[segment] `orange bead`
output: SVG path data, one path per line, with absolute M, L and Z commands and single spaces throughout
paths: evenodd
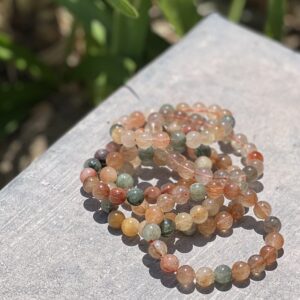
M 144 216 L 146 211 L 149 207 L 149 206 L 148 202 L 144 200 L 140 205 L 136 206 L 132 205 L 132 210 L 136 215 L 140 216 Z
M 224 195 L 227 199 L 232 200 L 236 200 L 240 194 L 241 192 L 240 188 L 238 184 L 232 181 L 229 181 L 224 187 Z
M 101 200 L 104 199 L 108 199 L 110 193 L 110 189 L 108 185 L 106 183 L 102 182 L 98 182 L 98 183 L 94 185 L 92 192 L 93 196 L 97 199 Z
M 228 211 L 232 216 L 235 221 L 237 221 L 241 219 L 244 215 L 245 213 L 245 209 L 242 204 L 235 202 L 231 202 L 228 207 Z
M 265 261 L 262 256 L 258 255 L 252 255 L 248 260 L 248 265 L 250 266 L 251 274 L 254 276 L 259 276 L 265 269 L 266 264 Z
M 163 149 L 167 148 L 170 142 L 170 138 L 168 134 L 165 132 L 158 132 L 153 134 L 153 147 L 156 148 Z
M 252 151 L 254 152 L 250 152 L 247 156 L 247 159 L 248 161 L 253 160 L 259 160 L 263 162 L 264 161 L 264 157 L 263 156 L 260 152 L 256 151 Z
M 83 190 L 87 193 L 92 193 L 92 191 L 94 187 L 98 182 L 99 184 L 99 180 L 97 176 L 93 176 L 91 177 L 87 177 L 83 183 Z
M 138 150 L 136 146 L 129 148 L 122 146 L 120 149 L 120 153 L 124 161 L 130 162 L 131 161 L 135 159 L 138 155 Z M 114 167 L 113 165 L 112 167 Z M 119 169 L 118 167 L 117 169 Z
M 269 203 L 265 201 L 260 201 L 256 203 L 253 210 L 257 218 L 261 219 L 265 219 L 271 215 L 272 209 Z
M 129 237 L 133 237 L 137 235 L 138 233 L 139 227 L 139 223 L 137 219 L 133 218 L 125 218 L 127 219 L 123 220 L 121 227 L 123 234 Z
M 117 210 L 113 210 L 113 211 L 109 213 L 108 218 L 108 222 L 109 226 L 115 229 L 120 229 L 123 221 L 125 219 L 125 215 L 122 212 Z
M 152 206 L 148 208 L 145 213 L 145 221 L 146 219 L 147 223 L 151 223 L 158 224 L 162 222 L 164 218 L 164 215 L 161 209 L 162 208 L 160 208 L 156 206 Z
M 112 204 L 117 205 L 124 203 L 126 199 L 126 191 L 124 189 L 120 188 L 116 187 L 118 188 L 112 188 L 110 192 L 109 199 Z
M 166 193 L 171 194 L 173 189 L 175 188 L 175 184 L 171 183 L 166 183 L 162 185 L 161 188 L 161 194 L 165 194 Z
M 148 203 L 152 204 L 156 203 L 157 199 L 161 194 L 161 192 L 159 188 L 154 186 L 150 186 L 146 188 L 144 192 L 144 196 Z
M 212 217 L 208 217 L 208 218 L 204 223 L 196 225 L 199 232 L 200 233 L 205 236 L 209 236 L 215 232 L 216 228 L 216 223 L 214 218 Z
M 247 263 L 242 261 L 237 261 L 239 262 L 235 262 L 232 267 L 232 277 L 234 281 L 240 282 L 245 280 L 249 277 L 250 273 L 250 267 Z
M 178 258 L 174 255 L 170 254 L 167 254 L 162 257 L 160 261 L 160 267 L 162 270 L 163 271 L 168 273 L 172 273 L 177 271 L 179 267 L 179 262 Z
M 230 166 L 232 165 L 232 161 L 229 155 L 225 154 L 219 154 L 218 157 L 218 159 L 215 164 L 218 169 L 226 169 Z
M 192 267 L 191 267 L 187 265 L 182 265 L 177 271 L 176 278 L 179 283 L 184 286 L 190 286 L 194 281 L 196 275 L 195 272 Z
M 263 246 L 260 251 L 260 254 L 264 259 L 267 266 L 272 265 L 276 260 L 278 255 L 277 251 L 274 247 L 267 245 L 265 246 Z
M 97 176 L 97 172 L 93 169 L 91 168 L 85 168 L 81 171 L 80 178 L 80 179 L 82 183 L 89 177 Z
M 250 189 L 249 189 L 246 191 L 238 197 L 238 202 L 242 204 L 245 207 L 249 207 L 254 206 L 257 202 L 258 200 L 256 192 Z
M 214 199 L 219 197 L 223 195 L 223 186 L 220 182 L 216 180 L 211 180 L 206 186 L 206 190 L 208 197 Z
M 100 172 L 100 179 L 105 183 L 115 182 L 117 178 L 117 173 L 115 169 L 111 167 L 104 167 Z
M 107 166 L 111 167 L 115 169 L 120 169 L 122 166 L 124 162 L 124 159 L 121 153 L 117 152 L 109 152 L 106 158 L 106 162 Z
M 217 229 L 221 231 L 226 231 L 228 230 L 232 227 L 233 223 L 233 218 L 230 213 L 229 213 L 225 211 L 222 211 L 218 213 L 215 218 L 216 224 Z
M 278 250 L 282 248 L 284 243 L 284 239 L 282 235 L 280 233 L 276 232 L 272 232 L 268 234 L 267 235 L 265 238 L 265 244 L 273 247 Z

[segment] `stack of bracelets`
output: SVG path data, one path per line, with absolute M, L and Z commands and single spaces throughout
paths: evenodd
M 231 112 L 216 105 L 206 106 L 199 102 L 191 106 L 181 102 L 175 108 L 168 104 L 163 105 L 158 112 L 151 113 L 146 119 L 143 113 L 137 111 L 123 117 L 110 128 L 112 142 L 108 143 L 105 149 L 99 149 L 92 158 L 86 161 L 80 176 L 84 191 L 101 202 L 101 209 L 108 214 L 108 223 L 111 228 L 121 230 L 126 237 L 134 237 L 138 235 L 149 243 L 148 252 L 151 257 L 160 261 L 160 267 L 163 272 L 176 273 L 177 282 L 184 286 L 196 283 L 204 289 L 215 283 L 226 284 L 232 282 L 242 282 L 248 279 L 250 275 L 254 277 L 260 276 L 266 267 L 276 262 L 278 254 L 284 243 L 283 237 L 279 232 L 282 224 L 277 217 L 271 215 L 271 205 L 265 201 L 258 201 L 256 192 L 250 188 L 263 174 L 264 158 L 253 143 L 249 143 L 245 135 L 234 133 L 235 120 Z M 242 219 L 245 214 L 245 208 L 251 208 L 258 219 L 264 220 L 265 244 L 256 255 L 251 256 L 247 262 L 237 261 L 230 267 L 226 265 L 217 266 L 214 270 L 208 267 L 202 267 L 196 271 L 189 265 L 180 265 L 178 258 L 174 254 L 169 254 L 165 240 L 177 230 L 191 236 L 197 231 L 202 235 L 208 237 L 216 232 L 225 233 L 231 230 L 234 223 Z M 141 165 L 152 166 L 166 166 L 179 176 L 177 183 L 169 182 L 160 187 L 150 186 L 143 190 L 134 186 L 135 181 L 133 175 Z M 233 165 L 231 157 L 225 153 L 218 153 L 211 145 L 218 142 L 225 148 L 230 148 L 234 154 L 241 157 L 243 168 Z M 118 205 L 129 206 L 134 216 L 127 217 L 118 209 Z M 191 208 L 189 212 L 180 212 L 180 207 L 189 202 Z M 224 205 L 225 198 L 230 201 L 228 205 Z

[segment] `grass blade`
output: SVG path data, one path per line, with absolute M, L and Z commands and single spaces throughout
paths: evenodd
M 127 0 L 106 0 L 111 6 L 119 12 L 123 14 L 123 15 L 131 18 L 135 18 L 139 17 L 139 14 L 135 7 Z
M 234 22 L 239 22 L 241 18 L 246 4 L 246 0 L 232 0 L 231 3 L 228 16 L 229 19 Z

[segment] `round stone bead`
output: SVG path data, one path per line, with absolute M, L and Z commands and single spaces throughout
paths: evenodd
M 93 176 L 91 177 L 87 177 L 83 183 L 83 190 L 87 193 L 89 194 L 93 192 L 92 191 L 95 185 L 99 183 L 99 180 L 97 176 Z
M 167 246 L 164 241 L 159 240 L 155 240 L 149 245 L 148 249 L 148 253 L 152 258 L 156 259 L 160 259 L 164 256 L 167 255 Z
M 271 215 L 271 211 L 272 211 L 271 207 L 269 203 L 265 201 L 260 201 L 256 203 L 253 210 L 256 217 L 260 219 L 265 219 Z
M 175 225 L 175 221 L 176 215 L 174 212 L 168 212 L 164 214 L 164 219 L 172 220 L 174 223 Z
M 106 165 L 106 159 L 108 152 L 106 149 L 99 149 L 95 152 L 94 157 L 100 161 L 102 167 L 105 167 Z
M 145 123 L 145 117 L 143 113 L 139 111 L 135 111 L 130 114 L 129 119 L 126 125 L 127 128 L 134 129 L 141 128 Z
M 170 104 L 163 104 L 160 108 L 159 112 L 163 115 L 167 114 L 168 113 L 174 112 L 175 111 L 174 107 Z
M 142 237 L 142 233 L 144 228 L 147 223 L 145 219 L 144 221 L 140 222 L 138 228 L 138 233 L 140 236 L 141 237 Z
M 209 158 L 205 156 L 201 156 L 196 159 L 195 164 L 197 168 L 206 168 L 211 169 L 213 164 L 210 158 Z
M 186 186 L 180 185 L 176 186 L 175 186 L 171 193 L 174 200 L 177 204 L 184 204 L 188 202 L 190 196 L 189 191 L 189 190 Z
M 255 191 L 251 189 L 248 189 L 239 196 L 237 200 L 238 200 L 239 204 L 240 203 L 245 207 L 250 207 L 255 206 L 258 200 L 257 195 Z
M 84 168 L 91 168 L 98 172 L 101 168 L 101 164 L 99 160 L 95 158 L 91 158 L 87 160 L 86 160 L 84 164 Z
M 108 200 L 102 200 L 101 203 L 101 208 L 104 212 L 108 213 L 118 208 L 117 207 L 117 206 L 113 204 Z
M 143 201 L 140 205 L 136 206 L 132 206 L 132 212 L 139 216 L 144 216 L 146 211 L 149 207 L 149 205 L 147 201 Z
M 154 148 L 165 149 L 169 146 L 170 142 L 170 138 L 168 134 L 165 132 L 158 132 L 153 134 L 153 146 Z
M 214 218 L 212 217 L 208 217 L 206 221 L 204 223 L 196 225 L 199 232 L 200 233 L 205 236 L 208 237 L 214 233 L 216 229 L 216 223 Z
M 205 199 L 206 193 L 206 189 L 204 185 L 200 183 L 195 183 L 191 185 L 190 186 L 189 190 L 191 199 L 195 201 L 201 201 Z
M 117 173 L 115 169 L 111 167 L 108 166 L 101 169 L 100 174 L 100 179 L 105 183 L 115 182 L 117 178 Z
M 116 181 L 116 185 L 121 188 L 125 189 L 129 189 L 129 188 L 133 187 L 134 183 L 133 177 L 130 174 L 124 173 L 120 174 L 119 174 Z
M 235 125 L 235 120 L 233 116 L 231 115 L 225 115 L 222 119 L 221 121 L 225 123 L 230 124 L 230 125 L 233 129 Z
M 179 267 L 179 262 L 178 258 L 174 255 L 170 254 L 169 254 L 162 256 L 162 257 L 160 261 L 160 267 L 162 270 L 163 271 L 167 273 L 173 273 L 177 271 Z
M 173 220 L 167 218 L 161 222 L 160 225 L 161 231 L 161 235 L 164 237 L 168 237 L 174 232 L 176 228 L 175 223 Z
M 186 144 L 189 148 L 194 149 L 198 148 L 201 144 L 201 134 L 199 132 L 195 131 L 191 131 L 187 133 L 186 138 Z
M 110 131 L 111 138 L 112 136 L 113 141 L 119 144 L 121 144 L 121 136 L 122 132 L 124 129 L 122 125 L 118 124 L 113 124 L 110 128 L 109 133 Z
M 193 178 L 195 174 L 195 164 L 191 161 L 185 161 L 182 165 L 178 166 L 178 170 L 177 171 L 179 176 L 183 178 L 188 180 Z
M 248 166 L 250 165 L 243 167 L 243 172 L 245 173 L 246 177 L 246 181 L 248 182 L 252 182 L 256 180 L 258 176 L 257 169 L 252 166 Z
M 110 192 L 109 199 L 111 203 L 115 205 L 119 205 L 125 202 L 126 198 L 126 191 L 124 189 L 120 188 L 112 188 Z
M 160 207 L 163 212 L 169 212 L 174 208 L 175 202 L 172 195 L 168 194 L 161 194 L 157 199 L 157 206 Z
M 230 156 L 226 154 L 219 154 L 218 156 L 218 160 L 216 162 L 216 167 L 219 169 L 226 169 L 230 166 L 232 165 L 232 161 Z
M 250 266 L 251 274 L 256 277 L 260 275 L 265 269 L 266 264 L 264 259 L 262 256 L 258 255 L 252 255 L 248 260 L 248 265 Z
M 121 142 L 125 147 L 130 148 L 135 146 L 135 135 L 134 131 L 130 130 L 124 130 L 122 133 L 121 138 Z
M 156 224 L 146 224 L 142 232 L 142 236 L 146 241 L 150 241 L 157 240 L 161 237 L 161 231 L 160 226 L 159 226 Z
M 214 273 L 212 269 L 207 267 L 202 267 L 198 269 L 196 273 L 196 281 L 199 286 L 203 288 L 206 288 L 210 286 L 214 283 L 215 279 Z
M 247 143 L 242 147 L 241 152 L 242 156 L 246 158 L 249 153 L 257 150 L 256 145 L 252 143 Z
M 92 168 L 85 168 L 81 171 L 80 176 L 80 181 L 83 183 L 88 177 L 92 177 L 97 176 L 97 172 Z
M 141 204 L 144 200 L 144 194 L 143 190 L 142 190 L 138 188 L 131 188 L 127 193 L 127 201 L 132 205 L 137 206 Z
M 231 202 L 228 207 L 228 211 L 231 215 L 232 216 L 234 221 L 235 221 L 241 220 L 245 213 L 245 209 L 242 204 L 241 204 L 237 202 Z
M 111 212 L 110 212 L 108 216 L 108 222 L 109 226 L 115 229 L 120 229 L 123 221 L 125 218 L 125 216 L 121 211 L 115 210 Z
M 231 141 L 231 144 L 233 148 L 237 153 L 241 153 L 243 147 L 247 142 L 247 137 L 243 134 L 239 134 L 241 133 L 233 135 L 233 137 Z
M 251 161 L 252 160 L 259 160 L 263 162 L 264 161 L 264 157 L 263 157 L 262 153 L 261 153 L 258 151 L 253 151 L 249 153 L 248 152 L 247 158 L 247 162 Z
M 110 142 L 106 145 L 106 149 L 109 153 L 112 152 L 118 152 L 120 148 L 120 145 L 112 141 Z
M 208 216 L 208 211 L 204 206 L 200 205 L 197 205 L 192 208 L 191 208 L 190 212 L 190 216 L 192 217 L 194 223 L 198 224 L 202 224 L 203 223 L 207 220 Z
M 213 174 L 211 170 L 206 168 L 199 168 L 195 170 L 195 177 L 196 181 L 204 185 L 206 185 L 212 180 L 213 176 Z
M 176 278 L 179 283 L 183 286 L 189 286 L 194 283 L 195 275 L 196 277 L 195 272 L 192 267 L 191 267 L 187 265 L 182 265 L 184 266 L 179 267 L 176 274 Z
M 175 219 L 176 229 L 181 231 L 185 231 L 189 230 L 192 226 L 193 224 L 193 220 L 190 214 L 184 212 L 182 213 L 178 213 Z
M 106 158 L 106 162 L 107 166 L 111 167 L 115 169 L 120 169 L 122 166 L 124 162 L 124 159 L 121 153 L 117 152 L 109 152 Z
M 224 195 L 227 199 L 232 200 L 236 200 L 240 194 L 241 192 L 241 190 L 239 186 L 236 182 L 230 181 L 228 181 L 224 187 Z
M 159 188 L 154 186 L 150 186 L 146 188 L 144 192 L 144 196 L 148 203 L 152 204 L 156 203 L 156 202 L 158 198 L 161 194 L 161 192 Z
M 123 234 L 129 237 L 133 237 L 137 235 L 139 230 L 139 223 L 137 219 L 133 218 L 126 218 L 122 223 L 121 227 Z
M 194 235 L 197 229 L 197 227 L 195 223 L 193 223 L 191 227 L 187 230 L 186 231 L 182 231 L 183 234 L 187 236 L 191 236 Z
M 138 148 L 136 146 L 129 148 L 122 146 L 121 146 L 120 150 L 120 154 L 121 154 L 125 162 L 129 162 L 135 159 L 138 155 Z
M 186 137 L 184 133 L 180 131 L 176 131 L 171 133 L 171 143 L 173 147 L 181 147 L 185 145 L 186 141 Z
M 148 208 L 145 213 L 145 219 L 147 222 L 148 223 L 160 224 L 163 220 L 164 219 L 164 215 L 161 209 L 162 208 L 160 208 L 156 206 L 152 206 Z
M 266 245 L 272 246 L 273 247 L 277 250 L 281 249 L 282 248 L 284 243 L 284 239 L 282 235 L 280 233 L 276 232 L 271 232 L 266 235 L 265 240 Z
M 246 262 L 240 261 L 238 261 L 234 263 L 232 267 L 232 279 L 238 282 L 241 282 L 247 279 L 250 275 L 250 267 Z
M 229 213 L 225 211 L 222 211 L 218 213 L 215 218 L 216 224 L 217 229 L 221 231 L 226 231 L 228 230 L 232 227 L 233 223 L 233 218 L 230 213 Z
M 218 265 L 214 271 L 215 281 L 218 283 L 222 284 L 226 284 L 230 282 L 231 280 L 231 268 L 229 266 L 225 265 Z
M 202 203 L 203 206 L 207 209 L 209 217 L 210 216 L 214 216 L 219 212 L 220 208 L 219 202 L 218 199 L 214 199 L 206 198 Z
M 229 174 L 226 170 L 222 169 L 218 169 L 220 170 L 216 170 L 213 175 L 213 178 L 218 181 L 224 186 L 225 186 L 229 178 Z
M 136 134 L 136 143 L 140 149 L 144 149 L 145 150 L 151 148 L 152 144 L 152 134 L 149 132 L 142 131 L 137 133 Z
M 262 247 L 259 254 L 262 256 L 267 266 L 271 265 L 276 261 L 278 254 L 277 250 L 273 247 L 268 245 Z
M 99 182 L 95 184 L 92 190 L 92 193 L 95 198 L 99 200 L 108 199 L 110 193 L 110 189 L 108 185 L 107 184 L 102 182 Z
M 263 174 L 264 170 L 264 165 L 262 161 L 255 159 L 257 160 L 252 160 L 248 162 L 247 163 L 248 166 L 250 166 L 254 167 L 257 171 L 258 178 L 259 177 Z
M 154 153 L 154 149 L 151 147 L 149 147 L 145 149 L 139 149 L 138 156 L 139 154 L 139 157 L 144 164 L 149 164 L 153 161 Z
M 264 222 L 264 230 L 266 233 L 275 232 L 279 232 L 281 228 L 281 224 L 280 220 L 276 217 L 275 216 L 271 216 L 267 218 L 266 218 Z
M 215 199 L 223 195 L 224 186 L 218 181 L 213 179 L 206 185 L 206 189 L 207 195 L 209 198 Z

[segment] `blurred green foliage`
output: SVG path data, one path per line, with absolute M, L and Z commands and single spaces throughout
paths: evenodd
M 72 67 L 67 64 L 67 59 L 62 66 L 54 68 L 41 62 L 35 54 L 12 41 L 10 37 L 3 33 L 0 34 L 0 61 L 13 66 L 18 72 L 26 74 L 21 80 L 13 83 L 4 82 L 0 84 L 0 138 L 15 131 L 33 105 L 66 84 L 71 83 L 81 84 L 89 93 L 94 103 L 98 103 L 123 83 L 138 70 L 168 47 L 169 43 L 151 30 L 151 21 L 149 15 L 150 8 L 154 5 L 158 7 L 165 18 L 173 27 L 178 36 L 182 36 L 202 18 L 197 12 L 197 1 L 191 0 L 52 0 L 59 6 L 66 8 L 73 17 L 73 24 L 66 44 L 65 55 L 66 59 L 73 50 L 75 43 L 75 31 L 80 27 L 84 32 L 86 50 L 78 65 Z M 280 40 L 282 35 L 283 21 L 286 8 L 285 0 L 268 0 L 267 17 L 265 24 L 265 33 L 272 38 Z M 248 1 L 244 0 L 232 0 L 228 9 L 228 18 L 235 22 L 239 22 Z

